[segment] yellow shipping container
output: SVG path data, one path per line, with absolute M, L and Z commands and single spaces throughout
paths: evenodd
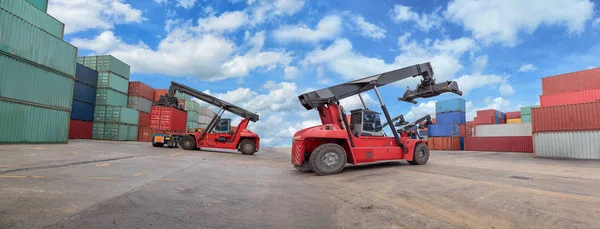
M 517 118 L 519 119 L 507 119 L 507 124 L 520 124 L 521 122 L 521 118 Z

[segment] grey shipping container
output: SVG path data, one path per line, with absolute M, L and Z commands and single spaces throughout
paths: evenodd
M 127 105 L 127 95 L 120 92 L 118 92 L 108 88 L 97 88 L 96 91 L 96 105 L 103 105 L 118 106 L 122 106 L 126 107 Z
M 68 137 L 69 119 L 70 113 L 67 111 L 48 108 L 8 101 L 0 99 L 0 128 L 0 143 L 66 143 Z
M 97 84 L 97 88 L 110 88 L 123 93 L 127 94 L 128 92 L 129 85 L 129 81 L 126 79 L 113 73 L 109 72 L 99 72 L 98 75 Z
M 217 113 L 213 111 L 206 107 L 200 107 L 199 110 L 199 114 L 202 116 L 207 116 L 211 118 L 215 116 L 216 114 Z
M 55 18 L 48 14 L 42 11 L 35 6 L 25 1 L 21 0 L 0 0 L 0 7 L 17 16 L 31 24 L 45 31 L 58 38 L 62 39 L 64 31 L 64 24 Z
M 94 109 L 94 122 L 106 122 L 126 124 L 134 125 L 138 125 L 139 119 L 139 115 L 138 111 L 125 107 L 111 106 L 107 106 L 97 105 Z
M 0 51 L 14 55 L 65 74 L 73 78 L 75 74 L 75 64 L 77 48 L 64 41 L 10 13 L 4 9 L 0 9 Z
M 126 79 L 130 79 L 130 66 L 118 59 L 112 56 L 108 55 L 101 56 L 88 56 L 78 60 L 86 66 L 95 70 L 99 72 L 111 72 L 116 74 Z
M 477 137 L 491 137 L 514 136 L 532 136 L 532 123 L 522 123 L 520 124 L 504 124 L 482 125 L 477 125 L 475 128 L 475 132 Z
M 135 96 L 129 96 L 128 99 L 128 103 L 127 107 L 132 109 L 147 113 L 150 113 L 153 102 L 147 99 L 141 97 Z
M 72 100 L 74 85 L 74 80 L 70 78 L 52 71 L 32 65 L 27 62 L 11 57 L 0 52 L 0 97 L 2 97 L 29 102 L 66 110 L 70 110 Z
M 580 132 L 552 132 L 536 133 L 533 138 L 534 142 L 534 153 L 535 157 L 563 158 L 578 159 L 600 159 L 600 131 L 582 131 Z
M 209 124 L 211 120 L 212 120 L 214 116 L 213 117 L 209 117 L 201 115 L 199 116 L 198 117 L 198 123 L 205 124 Z

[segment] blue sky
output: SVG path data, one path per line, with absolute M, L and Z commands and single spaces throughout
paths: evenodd
M 505 0 L 399 1 L 377 0 L 372 1 L 314 0 L 147 0 L 143 1 L 123 0 L 50 0 L 49 13 L 66 23 L 66 40 L 79 47 L 79 55 L 111 54 L 133 66 L 131 80 L 138 80 L 156 88 L 168 88 L 170 81 L 176 81 L 210 93 L 260 114 L 262 119 L 249 127 L 261 135 L 263 144 L 269 146 L 290 146 L 292 136 L 297 130 L 320 123 L 316 111 L 304 111 L 296 98 L 298 94 L 418 63 L 431 62 L 438 80 L 457 80 L 468 105 L 468 119 L 472 119 L 476 110 L 490 108 L 509 111 L 538 103 L 543 77 L 599 66 L 600 49 L 598 4 L 587 0 Z M 456 98 L 455 94 L 420 100 L 418 105 L 397 102 L 396 98 L 402 95 L 407 86 L 414 87 L 418 81 L 414 79 L 381 88 L 382 95 L 392 115 L 403 114 L 410 120 L 425 114 L 434 114 L 435 101 Z M 348 110 L 360 106 L 356 97 L 342 101 Z M 374 94 L 367 93 L 367 102 L 372 109 L 379 109 Z

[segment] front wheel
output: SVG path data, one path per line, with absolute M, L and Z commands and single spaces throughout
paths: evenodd
M 256 145 L 253 139 L 244 139 L 239 145 L 239 150 L 245 155 L 253 155 L 256 151 Z
M 347 156 L 345 151 L 340 145 L 333 143 L 326 143 L 328 144 L 323 144 L 318 147 L 311 153 L 310 157 L 309 162 L 314 172 L 320 175 L 329 175 L 336 174 L 342 171 L 346 163 Z
M 430 155 L 429 150 L 426 144 L 418 144 L 414 149 L 413 160 L 408 162 L 411 164 L 416 165 L 422 165 L 426 164 L 428 160 Z
M 181 141 L 181 145 L 183 149 L 188 150 L 192 150 L 196 149 L 196 140 L 194 136 L 185 136 Z

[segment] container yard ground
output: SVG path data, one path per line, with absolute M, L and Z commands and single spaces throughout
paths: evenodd
M 322 177 L 298 171 L 290 166 L 289 148 L 263 148 L 255 156 L 245 156 L 238 153 L 224 153 L 152 148 L 149 143 L 119 143 L 85 140 L 73 140 L 67 145 L 3 145 L 0 151 L 0 166 L 3 171 L 26 168 L 15 172 L 0 172 L 0 228 L 459 228 L 599 228 L 600 198 L 600 162 L 539 159 L 531 159 L 531 154 L 463 151 L 433 151 L 429 163 L 423 166 L 412 166 L 405 162 L 398 162 L 346 168 L 341 174 Z

